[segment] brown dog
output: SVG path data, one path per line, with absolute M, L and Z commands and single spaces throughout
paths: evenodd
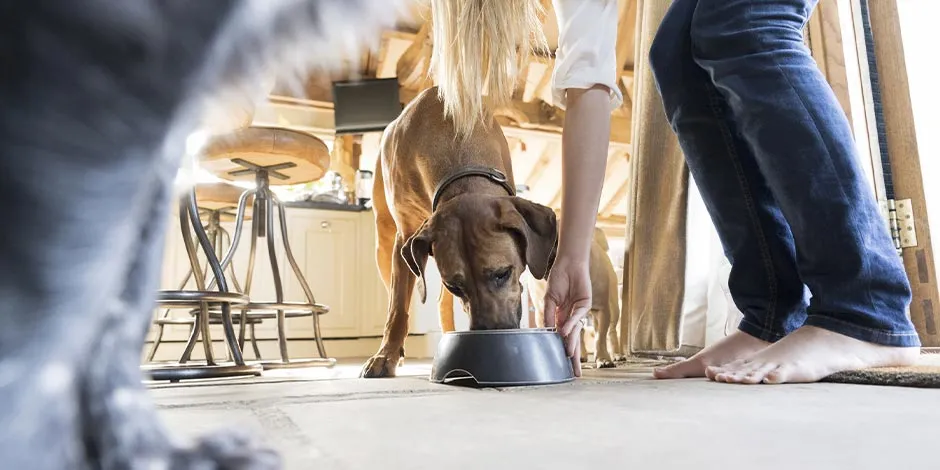
M 457 296 L 470 317 L 470 328 L 474 330 L 519 328 L 522 294 L 520 277 L 527 267 L 536 278 L 545 278 L 553 262 L 557 238 L 557 220 L 551 209 L 516 196 L 508 144 L 496 120 L 478 125 L 465 141 L 458 140 L 452 121 L 446 117 L 436 87 L 421 92 L 384 131 L 373 191 L 373 201 L 378 240 L 377 261 L 390 297 L 387 322 L 380 350 L 363 366 L 361 377 L 381 377 L 394 376 L 408 331 L 408 309 L 416 280 L 422 302 L 426 301 L 424 271 L 428 256 L 434 256 L 444 284 L 439 302 L 441 326 L 444 331 L 454 331 L 453 296 Z
M 595 228 L 590 255 L 590 277 L 592 285 L 592 296 L 593 302 L 591 310 L 595 336 L 595 363 L 598 368 L 614 367 L 614 361 L 619 361 L 625 358 L 619 336 L 618 328 L 620 313 L 617 276 L 608 254 L 609 246 L 606 236 L 602 230 Z M 531 302 L 536 308 L 536 326 L 544 326 L 544 319 L 542 313 L 546 282 L 541 280 L 533 279 L 527 283 Z M 587 353 L 582 330 L 581 352 L 582 362 L 587 362 Z

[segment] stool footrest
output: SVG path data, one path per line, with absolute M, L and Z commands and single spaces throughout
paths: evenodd
M 195 318 L 166 318 L 164 319 L 158 319 L 153 321 L 153 324 L 158 325 L 181 325 L 192 326 L 196 322 Z M 211 315 L 209 320 L 211 325 L 223 324 L 221 314 L 218 315 Z M 246 324 L 259 324 L 265 319 L 256 317 L 249 317 Z M 240 324 L 240 315 L 233 313 L 232 318 L 233 324 Z M 194 316 L 198 314 L 199 310 L 198 309 L 194 309 L 189 313 Z
M 276 312 L 280 310 L 284 311 L 287 317 L 311 316 L 313 314 L 322 315 L 328 313 L 330 310 L 329 306 L 321 304 L 312 304 L 300 302 L 285 302 L 281 303 L 273 302 L 250 302 L 243 305 L 233 305 L 233 318 L 239 316 L 242 310 L 248 310 L 247 315 L 250 318 L 276 318 Z M 221 315 L 221 310 L 217 307 L 210 307 L 209 312 L 211 317 L 217 317 Z
M 160 325 L 193 325 L 196 319 L 190 318 L 161 318 L 153 321 L 153 324 Z
M 158 292 L 157 298 L 157 302 L 160 307 L 169 308 L 199 308 L 202 303 L 218 304 L 225 303 L 233 305 L 244 305 L 249 304 L 249 300 L 248 296 L 241 294 L 228 292 L 189 290 L 164 290 Z

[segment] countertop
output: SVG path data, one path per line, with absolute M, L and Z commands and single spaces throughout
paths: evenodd
M 372 210 L 371 206 L 368 207 L 360 205 L 345 204 L 341 204 L 329 202 L 313 201 L 299 200 L 301 201 L 285 201 L 284 203 L 286 207 L 293 208 L 297 208 L 323 210 L 328 210 L 350 212 L 363 212 Z

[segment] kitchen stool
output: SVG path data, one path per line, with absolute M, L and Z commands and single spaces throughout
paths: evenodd
M 220 182 L 218 183 L 197 183 L 195 190 L 197 207 L 201 222 L 218 259 L 222 259 L 225 255 L 223 248 L 231 245 L 231 235 L 221 225 L 221 221 L 229 222 L 235 219 L 234 209 L 237 209 L 243 189 L 228 183 Z M 201 312 L 201 308 L 193 308 L 190 318 L 173 318 L 169 316 L 173 308 L 166 308 L 161 316 L 152 323 L 158 328 L 157 335 L 147 356 L 147 362 L 152 362 L 162 341 L 166 325 L 188 325 L 195 329 L 197 314 Z M 233 263 L 228 263 L 228 278 L 232 284 L 234 292 L 241 293 L 241 288 L 235 275 Z M 177 290 L 183 290 L 189 283 L 195 271 L 190 267 Z M 257 356 L 258 348 L 254 340 L 254 325 L 258 322 L 252 322 L 251 329 L 254 349 Z M 210 325 L 222 323 L 220 318 L 213 318 L 210 314 Z M 208 289 L 215 289 L 216 282 L 213 275 Z M 240 349 L 244 349 L 244 338 L 240 336 L 238 345 Z M 181 356 L 181 361 L 185 363 L 190 358 L 188 353 Z M 208 274 L 208 262 L 199 271 Z M 191 347 L 187 343 L 187 351 L 191 352 Z M 229 360 L 233 359 L 229 353 Z
M 320 329 L 319 316 L 330 311 L 327 306 L 316 302 L 314 295 L 295 259 L 288 240 L 285 206 L 271 189 L 271 185 L 289 185 L 313 182 L 324 176 L 330 165 L 330 151 L 319 138 L 301 132 L 278 128 L 249 127 L 212 139 L 203 149 L 200 161 L 201 168 L 226 181 L 255 181 L 255 187 L 244 192 L 237 209 L 234 232 L 228 256 L 222 262 L 223 269 L 228 266 L 240 240 L 248 197 L 253 200 L 251 242 L 243 294 L 250 296 L 258 238 L 266 239 L 275 290 L 275 299 L 271 301 L 252 300 L 241 308 L 239 337 L 243 339 L 246 326 L 252 320 L 276 319 L 280 357 L 280 361 L 260 361 L 264 368 L 269 369 L 321 366 L 332 367 L 337 361 L 327 356 Z M 312 317 L 314 338 L 320 358 L 290 360 L 287 347 L 286 318 Z M 286 258 L 305 295 L 306 302 L 286 302 L 275 250 L 274 231 L 274 210 L 278 212 L 280 236 Z M 221 315 L 219 308 L 210 310 L 210 315 Z
M 230 291 L 224 275 L 224 269 L 200 220 L 195 190 L 191 189 L 181 196 L 179 203 L 180 229 L 196 285 L 196 290 L 162 290 L 158 292 L 157 305 L 165 309 L 198 309 L 186 348 L 178 363 L 165 366 L 146 366 L 141 368 L 154 380 L 175 382 L 186 379 L 255 376 L 260 375 L 263 368 L 256 364 L 249 365 L 245 363 L 234 333 L 231 311 L 232 305 L 245 305 L 249 303 L 246 295 Z M 209 327 L 209 311 L 213 308 L 218 308 L 229 354 L 234 364 L 217 364 L 214 358 Z M 195 245 L 192 238 L 194 232 L 216 281 L 217 289 L 207 288 L 204 275 L 198 259 Z M 207 361 L 203 364 L 187 364 L 192 351 L 201 335 Z M 173 324 L 174 320 L 167 319 L 167 324 Z

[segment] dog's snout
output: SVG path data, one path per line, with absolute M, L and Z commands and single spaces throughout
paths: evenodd
M 521 299 L 509 298 L 511 299 L 488 299 L 489 301 L 482 299 L 476 299 L 476 302 L 471 301 L 469 310 L 470 324 L 470 330 L 485 330 L 516 329 L 520 328 L 522 308 Z
M 497 314 L 483 315 L 475 315 L 471 311 L 470 320 L 470 330 L 488 330 L 511 329 L 518 329 L 520 326 L 520 315 L 513 315 L 514 309 Z
M 470 329 L 473 330 L 489 330 L 512 329 L 516 329 L 520 327 L 519 322 L 500 320 L 502 321 L 489 321 L 471 322 Z

